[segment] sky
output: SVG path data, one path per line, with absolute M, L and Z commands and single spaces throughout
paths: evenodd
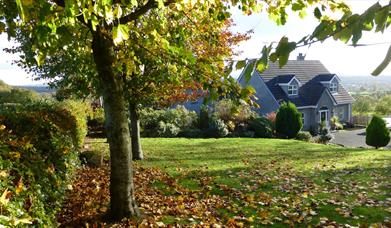
M 368 76 L 378 66 L 385 56 L 388 48 L 391 44 L 391 29 L 388 29 L 384 34 L 377 34 L 369 32 L 365 33 L 359 43 L 366 44 L 370 44 L 383 43 L 383 44 L 361 47 L 355 47 L 349 46 L 339 41 L 329 40 L 323 43 L 317 43 L 307 47 L 298 48 L 291 54 L 290 59 L 295 59 L 299 52 L 306 55 L 306 60 L 320 60 L 326 67 L 331 72 L 341 76 Z M 263 46 L 274 41 L 279 41 L 282 36 L 286 36 L 293 41 L 298 41 L 304 36 L 311 33 L 317 25 L 316 21 L 309 12 L 307 18 L 301 19 L 296 15 L 289 15 L 287 24 L 283 26 L 278 26 L 264 14 L 254 14 L 250 16 L 243 15 L 239 10 L 233 10 L 233 19 L 236 26 L 231 29 L 237 32 L 245 32 L 251 29 L 255 30 L 250 39 L 242 44 L 236 49 L 242 52 L 237 58 L 240 59 L 260 57 L 260 52 Z M 45 82 L 39 81 L 33 81 L 29 75 L 11 62 L 19 56 L 8 54 L 2 50 L 15 44 L 8 41 L 4 34 L 0 36 L 0 79 L 11 85 L 27 85 L 42 84 Z M 360 13 L 377 1 L 374 0 L 350 0 L 346 2 L 352 7 L 354 12 Z M 379 77 L 391 77 L 391 66 L 388 66 L 385 70 Z M 233 76 L 239 73 L 234 71 Z M 381 3 L 387 2 L 382 0 Z

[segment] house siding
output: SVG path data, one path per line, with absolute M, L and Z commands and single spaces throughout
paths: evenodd
M 338 116 L 340 122 L 350 122 L 350 110 L 349 108 L 350 104 L 341 104 L 343 105 L 339 105 L 335 106 L 333 111 L 333 115 Z
M 333 114 L 333 107 L 335 106 L 334 102 L 328 92 L 325 90 L 320 98 L 315 112 L 315 116 L 313 124 L 314 126 L 318 126 L 320 122 L 320 117 L 319 112 L 321 108 L 326 107 L 327 107 L 329 111 L 327 117 L 327 121 L 329 122 L 331 117 Z
M 255 89 L 256 93 L 255 96 L 259 99 L 255 101 L 257 102 L 260 107 L 255 110 L 256 111 L 262 115 L 265 115 L 269 113 L 274 112 L 279 108 L 279 104 L 278 103 L 275 99 L 272 94 L 269 90 L 267 86 L 261 78 L 259 74 L 255 71 L 252 76 L 248 83 L 247 84 L 244 78 L 244 77 L 239 78 L 239 82 L 242 87 L 244 87 L 248 85 L 250 85 Z
M 302 130 L 306 131 L 310 130 L 311 126 L 314 121 L 314 108 L 300 108 L 299 106 L 298 110 L 302 113 L 304 114 L 304 121 L 303 125 Z
M 173 106 L 173 108 L 175 108 L 179 105 L 181 105 L 185 107 L 187 109 L 191 111 L 195 111 L 196 113 L 200 113 L 201 106 L 203 105 L 204 98 L 200 98 L 195 101 L 188 101 L 184 103 L 178 104 Z

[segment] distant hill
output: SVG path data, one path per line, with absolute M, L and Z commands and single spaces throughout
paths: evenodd
M 344 84 L 357 83 L 367 83 L 371 84 L 384 83 L 391 83 L 391 75 L 383 75 L 379 76 L 340 76 L 340 78 Z
M 373 92 L 380 91 L 391 91 L 391 75 L 385 75 L 381 76 L 340 76 L 342 83 L 347 89 L 350 92 L 375 91 Z
M 43 85 L 33 85 L 29 86 L 13 86 L 15 87 L 31 90 L 32 90 L 39 93 L 54 93 L 57 91 L 54 89 L 52 89 L 47 86 Z

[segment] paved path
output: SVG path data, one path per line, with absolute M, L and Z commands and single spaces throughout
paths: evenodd
M 332 133 L 334 135 L 334 139 L 330 142 L 332 143 L 342 145 L 346 147 L 362 147 L 369 148 L 369 147 L 365 142 L 365 129 L 361 129 L 357 130 L 344 130 Z M 391 143 L 385 148 L 390 149 L 391 149 Z

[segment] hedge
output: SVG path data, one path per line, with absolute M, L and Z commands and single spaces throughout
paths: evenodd
M 42 103 L 26 105 L 18 105 L 0 106 L 0 208 L 0 224 L 7 226 L 24 226 L 28 225 L 52 227 L 56 225 L 55 215 L 59 210 L 67 188 L 79 163 L 77 152 L 83 142 L 86 131 L 86 112 L 82 113 L 83 105 L 73 101 L 60 103 Z

